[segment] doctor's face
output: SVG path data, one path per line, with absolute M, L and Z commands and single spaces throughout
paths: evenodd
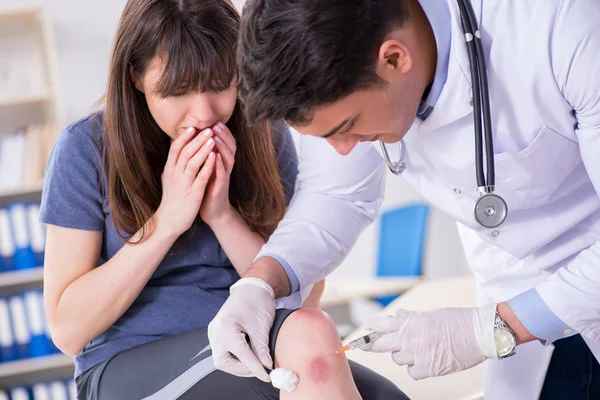
M 318 107 L 313 110 L 312 119 L 309 124 L 301 126 L 291 126 L 300 133 L 323 138 L 341 155 L 347 155 L 360 142 L 371 142 L 379 140 L 386 143 L 393 143 L 401 140 L 413 124 L 423 92 L 419 85 L 407 81 L 384 84 L 385 86 L 363 91 L 357 91 L 338 101 L 328 105 Z

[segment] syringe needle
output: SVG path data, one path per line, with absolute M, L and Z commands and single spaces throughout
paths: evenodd
M 350 346 L 348 345 L 346 345 L 340 348 L 341 349 L 336 350 L 335 354 L 339 354 L 349 350 L 350 348 Z

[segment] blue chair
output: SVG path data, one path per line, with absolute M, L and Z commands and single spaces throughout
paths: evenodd
M 422 272 L 423 253 L 429 208 L 426 204 L 413 204 L 385 212 L 381 215 L 380 224 L 377 272 L 377 276 L 420 276 Z M 395 295 L 377 298 L 375 299 L 385 307 L 399 296 Z

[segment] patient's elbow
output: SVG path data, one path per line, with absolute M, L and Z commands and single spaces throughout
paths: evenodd
M 55 325 L 51 325 L 50 330 L 51 334 L 51 338 L 55 346 L 63 353 L 69 356 L 75 356 L 82 351 L 85 344 L 82 344 L 80 340 L 78 340 L 77 336 L 72 330 L 65 326 Z

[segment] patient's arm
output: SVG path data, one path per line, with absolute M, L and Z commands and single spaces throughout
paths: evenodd
M 302 304 L 302 307 L 308 307 L 319 308 L 322 295 L 324 291 L 325 285 L 325 280 L 322 280 L 316 283 L 315 283 L 309 295 Z
M 334 355 L 335 350 L 342 346 L 333 321 L 327 314 L 317 308 L 301 308 L 286 319 L 279 331 L 275 351 L 275 366 L 290 369 L 298 376 L 299 382 L 295 391 L 291 393 L 281 391 L 281 400 L 288 400 L 301 399 L 354 400 L 362 399 L 352 377 L 348 362 L 344 354 Z

